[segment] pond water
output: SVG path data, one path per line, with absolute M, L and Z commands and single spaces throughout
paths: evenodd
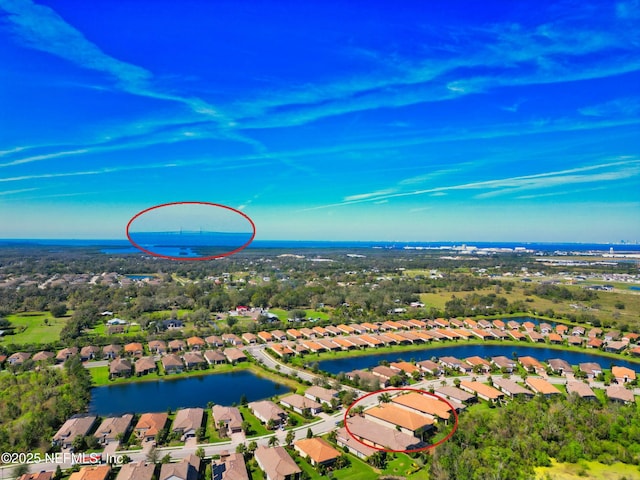
M 153 276 L 145 275 L 126 275 L 126 277 L 132 280 L 143 280 L 155 278 Z
M 208 402 L 230 406 L 234 403 L 239 403 L 243 393 L 250 402 L 289 392 L 289 387 L 258 376 L 247 370 L 243 371 L 206 375 L 194 377 L 182 377 L 160 381 L 132 383 L 92 388 L 92 397 L 89 408 L 90 413 L 100 415 L 115 415 L 131 412 L 139 413 L 150 412 L 161 412 L 182 407 L 206 407 Z
M 554 358 L 564 359 L 571 365 L 588 362 L 597 362 L 604 368 L 609 369 L 612 365 L 623 366 L 640 372 L 640 364 L 601 356 L 586 351 L 580 352 L 513 345 L 463 345 L 393 353 L 375 354 L 364 356 L 321 361 L 319 365 L 320 370 L 335 374 L 342 372 L 348 372 L 358 369 L 365 369 L 378 365 L 380 361 L 387 361 L 392 362 L 401 359 L 407 361 L 411 359 L 417 361 L 428 360 L 434 357 L 453 356 L 461 359 L 473 356 L 479 356 L 483 358 L 497 356 L 505 356 L 511 359 L 514 353 L 518 356 L 531 356 L 542 361 Z

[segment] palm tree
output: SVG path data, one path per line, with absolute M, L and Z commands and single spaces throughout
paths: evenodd
M 295 439 L 295 432 L 294 434 L 293 430 L 289 430 L 287 433 L 285 440 L 287 446 L 291 446 L 291 445 Z
M 278 445 L 279 443 L 279 441 L 275 435 L 271 437 L 270 438 L 268 442 L 268 446 L 273 447 Z
M 385 393 L 380 394 L 378 397 L 379 402 L 382 403 L 388 403 L 391 401 L 391 397 L 390 394 L 385 392 Z

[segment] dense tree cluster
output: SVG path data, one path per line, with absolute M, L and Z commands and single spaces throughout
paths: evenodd
M 572 290 L 562 286 L 550 284 L 537 284 L 525 290 L 525 295 L 536 295 L 540 297 L 550 299 L 556 301 L 564 300 L 579 301 L 589 301 L 597 298 L 597 293 L 592 290 L 584 289 Z
M 635 405 L 624 406 L 614 403 L 602 405 L 596 402 L 581 400 L 576 396 L 551 400 L 538 396 L 531 401 L 513 401 L 497 409 L 471 411 L 460 416 L 459 426 L 453 437 L 435 450 L 431 470 L 432 478 L 439 480 L 477 480 L 490 478 L 508 480 L 533 479 L 535 466 L 549 466 L 551 457 L 563 462 L 577 463 L 580 459 L 593 460 L 607 464 L 617 461 L 634 464 L 640 464 L 640 409 Z
M 46 450 L 50 445 L 50 441 L 57 429 L 73 414 L 84 411 L 87 407 L 90 399 L 90 375 L 76 356 L 66 361 L 64 369 L 43 368 L 39 370 L 16 375 L 0 375 L 0 450 L 14 452 L 33 451 L 40 448 Z

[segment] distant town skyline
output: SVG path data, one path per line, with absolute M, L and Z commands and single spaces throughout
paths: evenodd
M 640 242 L 640 4 L 636 1 L 499 1 L 369 2 L 206 2 L 30 0 L 0 0 L 0 104 L 0 238 L 126 239 L 125 226 L 136 213 L 159 204 L 184 201 L 211 202 L 241 210 L 255 222 L 257 240 L 572 242 Z

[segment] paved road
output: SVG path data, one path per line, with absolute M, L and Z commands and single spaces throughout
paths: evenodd
M 264 345 L 257 345 L 246 348 L 246 351 L 252 355 L 257 361 L 271 369 L 276 370 L 288 375 L 295 374 L 303 380 L 312 382 L 317 379 L 322 377 L 311 373 L 296 369 L 278 361 L 277 361 L 265 352 L 266 346 Z

